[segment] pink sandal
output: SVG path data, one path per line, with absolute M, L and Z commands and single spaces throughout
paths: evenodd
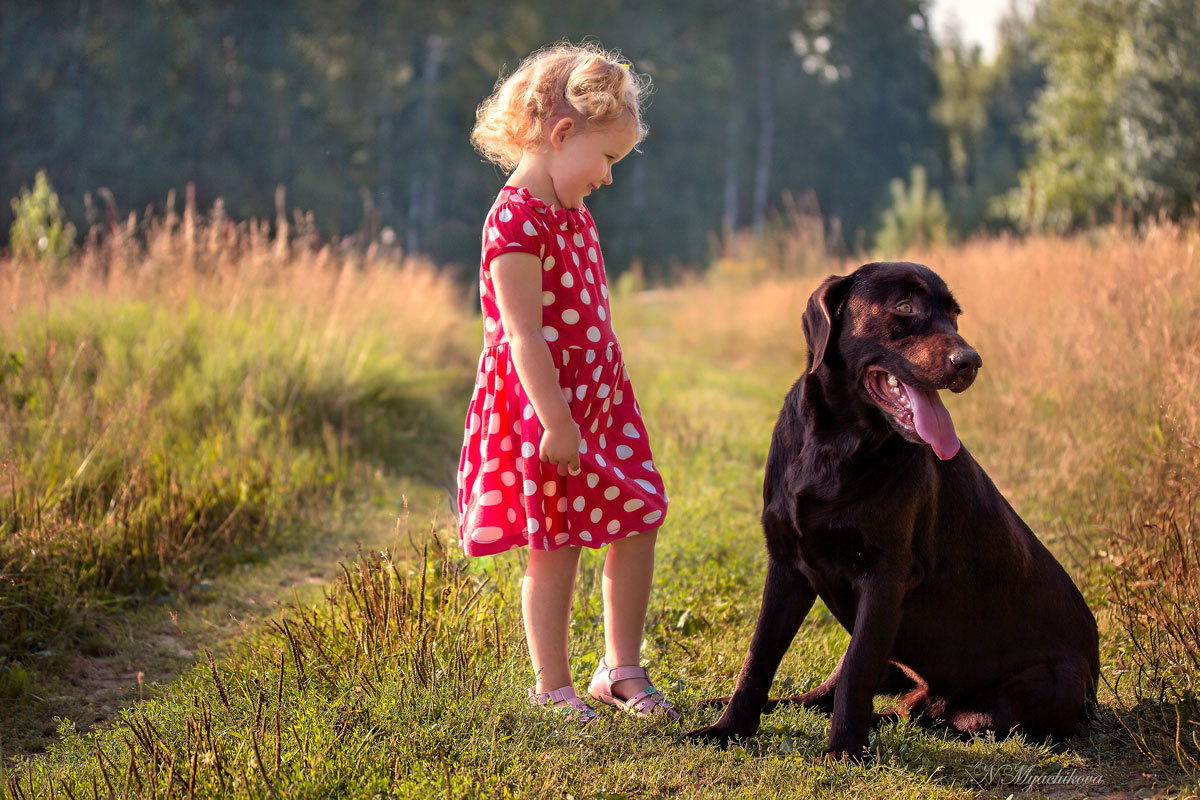
M 615 706 L 638 718 L 649 718 L 655 716 L 664 716 L 671 720 L 680 720 L 682 716 L 657 688 L 651 683 L 643 690 L 627 700 L 622 700 L 612 694 L 612 684 L 620 680 L 641 678 L 649 681 L 646 669 L 641 666 L 626 666 L 608 667 L 602 658 L 589 686 L 588 693 L 591 698 L 604 703 Z
M 534 706 L 545 707 L 551 711 L 568 715 L 572 720 L 585 725 L 591 722 L 598 716 L 596 711 L 578 696 L 573 686 L 569 685 L 553 691 L 537 693 L 535 687 L 531 687 L 529 691 L 529 703 Z

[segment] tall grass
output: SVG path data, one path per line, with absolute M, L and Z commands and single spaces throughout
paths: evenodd
M 1056 750 L 1020 739 L 958 741 L 899 724 L 873 734 L 874 763 L 860 766 L 820 764 L 828 719 L 797 709 L 766 717 L 755 741 L 726 752 L 688 744 L 677 727 L 650 727 L 609 715 L 583 732 L 526 709 L 522 695 L 529 678 L 516 604 L 522 555 L 464 560 L 447 544 L 455 534 L 444 519 L 402 520 L 402 542 L 390 552 L 363 554 L 315 607 L 289 609 L 274 628 L 226 660 L 205 659 L 189 674 L 103 731 L 87 735 L 62 722 L 62 742 L 3 782 L 10 796 L 488 796 L 921 797 L 1035 791 L 1021 776 L 1076 770 L 1112 789 L 1127 787 L 1143 771 L 1172 786 L 1196 782 L 1196 667 L 1197 483 L 1200 269 L 1196 228 L 1158 227 L 1138 233 L 1114 229 L 1072 239 L 998 239 L 907 255 L 941 272 L 964 305 L 963 334 L 983 355 L 984 368 L 972 390 L 945 399 L 965 444 L 1080 584 L 1101 625 L 1103 689 L 1098 723 L 1087 735 Z M 659 566 L 642 651 L 653 675 L 697 726 L 713 720 L 697 701 L 730 691 L 758 613 L 764 558 L 758 526 L 762 466 L 775 413 L 805 361 L 800 319 L 808 295 L 827 271 L 848 272 L 855 263 L 813 260 L 807 246 L 795 245 L 805 256 L 742 269 L 733 263 L 678 287 L 621 296 L 614 303 L 615 323 L 673 504 L 659 543 Z M 835 663 L 848 637 L 818 603 L 781 667 L 775 691 L 790 695 L 816 685 Z M 325 452 L 392 467 L 388 428 L 407 425 L 411 408 L 395 408 L 364 429 L 288 422 L 297 453 L 333 437 Z M 599 555 L 587 553 L 571 619 L 572 663 L 579 685 L 601 652 Z M 285 320 L 309 281 L 261 280 L 238 299 Z M 479 328 L 456 319 L 468 339 L 427 358 L 457 364 L 467 378 L 448 415 L 462 413 Z M 410 463 L 436 483 L 435 464 L 457 445 L 434 439 L 410 440 Z M 362 328 L 339 328 L 328 359 L 364 337 Z M 282 345 L 258 370 L 295 370 Z M 327 385 L 359 387 L 344 366 L 331 370 Z M 333 408 L 362 408 L 362 389 L 342 389 L 350 398 Z M 364 348 L 365 373 L 391 350 Z M 415 351 L 425 340 L 393 329 Z M 302 406 L 329 394 L 309 389 Z M 239 417 L 213 417 L 235 431 Z M 329 473 L 338 485 L 354 468 Z M 287 334 L 305 342 L 310 328 Z M 777 242 L 761 252 L 789 252 Z
M 203 217 L 189 201 L 183 214 L 129 221 L 102 237 L 95 232 L 72 263 L 0 261 L 0 588 L 0 695 L 6 672 L 32 654 L 68 651 L 86 637 L 90 616 L 188 587 L 210 570 L 278 547 L 339 496 L 367 486 L 378 470 L 432 473 L 426 441 L 455 434 L 459 422 L 444 413 L 441 397 L 470 376 L 464 337 L 472 338 L 464 294 L 429 264 L 391 252 L 318 243 L 302 226 L 298 234 L 281 218 L 273 231 L 259 222 L 234 224 L 217 208 Z

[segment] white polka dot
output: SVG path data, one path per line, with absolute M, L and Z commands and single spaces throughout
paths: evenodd
M 594 275 L 589 268 L 585 273 L 585 279 L 590 283 L 595 283 Z
M 626 476 L 623 472 L 619 467 L 614 467 L 613 470 L 617 477 L 624 480 Z
M 480 295 L 485 297 L 487 293 L 487 288 L 485 283 L 481 280 L 479 283 Z
M 622 404 L 623 400 L 623 391 L 619 389 L 615 393 L 614 398 L 614 402 L 618 405 Z
M 580 293 L 580 297 L 586 305 L 591 303 L 591 298 L 590 294 L 586 288 L 582 288 Z
M 658 521 L 662 515 L 661 511 L 656 510 L 647 514 L 643 517 L 643 521 L 647 523 L 652 523 Z
M 543 486 L 543 491 L 546 496 L 552 496 L 556 493 L 557 489 L 557 485 L 555 481 L 547 481 Z
M 639 433 L 632 423 L 626 423 L 622 429 L 622 433 L 629 438 L 641 438 Z
M 563 497 L 558 499 L 557 506 L 557 510 L 561 513 L 566 513 L 568 503 L 565 497 Z
M 598 453 L 594 456 L 597 463 L 602 467 L 606 467 L 607 465 L 606 461 L 603 456 Z
M 592 381 L 598 381 L 602 372 L 603 366 L 597 366 L 592 373 Z
M 537 519 L 530 517 L 527 522 L 527 529 L 530 534 L 536 533 L 539 529 L 539 523 Z
M 537 484 L 533 481 L 528 479 L 524 481 L 524 494 L 527 496 L 533 496 L 537 491 Z
M 560 249 L 564 249 L 566 245 L 566 242 L 562 235 L 558 233 L 557 237 L 557 241 Z
M 652 471 L 655 469 L 652 460 L 645 460 L 641 465 L 644 469 L 648 471 Z
M 511 220 L 513 215 L 510 209 L 503 208 L 499 210 L 498 215 L 497 215 L 500 221 L 504 222 L 508 222 Z
M 503 528 L 492 526 L 475 528 L 470 534 L 470 539 L 476 543 L 485 544 L 494 542 L 500 539 L 503 534 Z
M 596 326 L 592 326 L 587 329 L 586 335 L 589 340 L 593 342 L 598 342 L 600 338 L 600 331 Z
M 603 299 L 608 299 L 608 292 L 606 284 L 601 284 L 600 288 Z
M 569 538 L 569 534 L 565 533 L 555 534 L 554 540 L 556 545 L 562 545 L 567 542 Z
M 581 440 L 579 452 L 582 454 L 586 454 L 588 451 L 588 446 L 586 440 Z
M 516 475 L 510 471 L 506 471 L 501 474 L 501 481 L 507 486 L 511 486 L 515 484 L 516 480 Z
M 593 537 L 589 532 L 585 531 L 581 531 L 578 535 L 579 539 L 585 542 L 591 542 Z
M 531 404 L 527 403 L 524 408 L 522 414 L 523 418 L 527 420 L 532 418 L 535 412 Z
M 576 388 L 575 393 L 577 399 L 582 400 L 586 393 L 587 389 L 587 385 L 581 385 Z
M 534 445 L 530 442 L 523 442 L 521 449 L 521 455 L 526 458 L 532 457 L 534 455 L 535 449 Z
M 549 342 L 556 341 L 559 337 L 558 331 L 554 328 L 550 326 L 544 326 L 542 329 L 542 334 L 545 340 Z
M 547 271 L 551 270 L 555 266 L 556 261 L 553 255 L 547 256 L 542 265 L 544 270 Z
M 513 441 L 511 436 L 506 436 L 501 442 L 501 449 L 506 452 L 511 450 L 513 446 Z
M 591 364 L 595 359 L 596 355 L 594 350 L 587 350 L 585 358 L 586 363 Z
M 472 435 L 479 431 L 481 427 L 481 420 L 479 414 L 472 414 L 470 418 L 470 426 L 469 430 Z
M 497 327 L 497 323 L 495 319 L 487 317 L 484 322 L 484 326 L 487 332 L 491 333 L 495 331 Z
M 610 486 L 605 490 L 604 495 L 605 499 L 611 501 L 615 499 L 619 494 L 619 489 L 614 486 Z
M 610 407 L 611 399 L 605 399 L 602 408 L 602 412 L 607 413 Z
M 493 356 L 488 356 L 485 362 L 485 369 L 490 372 L 494 369 L 495 365 L 495 360 Z
M 473 464 L 468 460 L 464 460 L 463 465 L 461 472 L 461 476 L 470 476 L 474 468 Z
M 640 508 L 644 505 L 643 501 L 637 498 L 626 501 L 623 507 L 626 512 L 632 512 Z
M 508 519 L 510 523 L 515 523 L 517 519 L 517 514 L 514 508 L 509 508 L 507 514 Z
M 572 251 L 571 255 L 574 262 L 577 267 L 580 265 L 580 261 L 578 253 Z
M 531 221 L 527 220 L 523 223 L 522 231 L 529 236 L 536 236 L 536 230 Z
M 580 496 L 576 497 L 572 504 L 575 511 L 580 512 L 584 511 L 585 503 L 584 498 Z
M 651 494 L 657 494 L 655 487 L 650 483 L 643 479 L 635 479 L 635 483 Z
M 576 232 L 573 237 L 573 241 L 576 246 L 579 247 L 583 246 L 584 242 L 584 238 L 580 233 Z
M 499 233 L 498 229 L 494 227 L 489 227 L 488 234 L 489 240 L 493 241 L 499 237 Z
M 586 479 L 587 484 L 590 488 L 594 488 L 598 485 L 599 479 L 598 475 L 595 473 L 589 473 Z
M 607 449 L 607 446 L 605 437 L 602 433 L 599 437 L 599 443 L 602 450 Z
M 607 313 L 603 305 L 597 307 L 597 313 L 600 319 L 604 322 L 607 318 Z
M 633 454 L 633 449 L 625 445 L 619 445 L 616 449 L 616 453 L 619 458 L 623 460 L 630 458 Z
M 562 317 L 563 321 L 568 324 L 573 324 L 579 321 L 580 315 L 575 309 L 568 309 L 563 312 Z
M 494 414 L 489 418 L 488 431 L 489 434 L 495 434 L 499 432 L 500 424 L 500 419 L 498 415 Z
M 588 257 L 593 262 L 597 261 L 597 253 L 594 247 L 589 247 L 587 251 Z
M 569 403 L 571 401 L 572 395 L 571 389 L 568 387 L 561 387 L 561 393 L 565 401 Z
M 590 519 L 592 523 L 598 523 L 602 516 L 602 512 L 600 508 L 596 508 L 592 510 L 590 515 Z
M 597 390 L 597 397 L 602 399 L 608 396 L 611 390 L 609 384 L 601 384 Z
M 483 472 L 491 472 L 495 471 L 499 468 L 500 458 L 493 458 L 485 463 L 483 467 Z
M 542 293 L 542 306 L 548 306 L 552 305 L 555 301 L 555 296 L 550 291 L 546 291 Z
M 609 534 L 615 534 L 620 529 L 620 525 L 619 521 L 614 519 L 610 521 L 607 527 Z
M 574 279 L 573 275 L 569 272 L 564 272 L 561 278 L 561 282 L 563 286 L 569 288 L 573 287 L 574 283 Z
M 479 499 L 479 503 L 484 506 L 489 506 L 498 505 L 502 500 L 502 492 L 498 488 L 484 493 Z

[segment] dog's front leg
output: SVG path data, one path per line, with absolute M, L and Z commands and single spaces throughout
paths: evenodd
M 843 660 L 834 700 L 831 728 L 825 756 L 834 759 L 861 759 L 868 753 L 868 737 L 873 717 L 873 700 L 888 664 L 901 618 L 901 610 L 905 589 L 904 581 L 891 575 L 867 577 L 859 599 L 851 641 Z
M 750 737 L 757 731 L 761 715 L 775 674 L 800 625 L 814 602 L 816 594 L 810 583 L 800 572 L 772 557 L 769 561 L 760 613 L 747 657 L 739 674 L 735 690 L 724 713 L 716 724 L 689 732 L 689 738 L 715 741 L 724 746 L 733 737 Z

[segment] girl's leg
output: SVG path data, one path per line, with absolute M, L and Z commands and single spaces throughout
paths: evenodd
M 580 552 L 578 547 L 568 546 L 552 551 L 530 549 L 528 565 L 522 586 L 522 607 L 528 646 L 536 680 L 536 691 L 540 693 L 556 690 L 572 683 L 568 660 L 568 633 L 574 585 Z
M 621 539 L 610 544 L 605 561 L 602 586 L 605 620 L 606 662 L 610 667 L 640 665 L 640 650 L 654 569 L 654 551 L 657 534 L 655 530 Z M 616 681 L 613 685 L 613 694 L 622 699 L 628 699 L 644 689 L 648 684 L 646 680 L 638 678 Z

